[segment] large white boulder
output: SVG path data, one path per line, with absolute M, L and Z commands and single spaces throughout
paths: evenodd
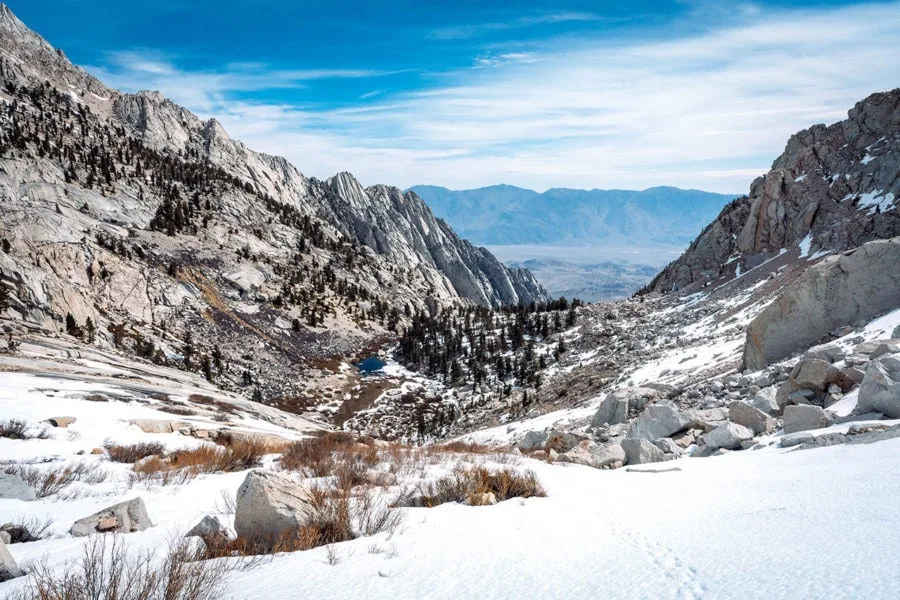
M 642 464 L 658 462 L 666 460 L 665 453 L 648 440 L 640 438 L 625 438 L 621 443 L 627 458 L 627 464 Z
M 705 446 L 712 449 L 736 449 L 741 448 L 741 443 L 751 439 L 755 436 L 752 430 L 742 425 L 735 423 L 729 422 L 717 427 L 702 437 Z
M 0 472 L 0 499 L 16 499 L 26 501 L 32 501 L 36 499 L 36 491 L 17 475 Z
M 249 472 L 237 491 L 234 527 L 237 534 L 251 540 L 270 543 L 275 541 L 279 536 L 307 525 L 315 519 L 317 513 L 312 492 L 309 488 L 294 481 L 285 475 L 263 470 L 254 470 Z
M 629 412 L 638 412 L 643 410 L 648 403 L 664 396 L 664 392 L 658 389 L 647 387 L 627 387 L 608 394 L 601 403 L 592 421 L 592 426 L 612 425 L 625 422 L 628 418 Z
M 630 425 L 627 437 L 651 440 L 668 437 L 689 427 L 693 421 L 690 416 L 680 411 L 673 405 L 669 403 L 649 404 L 636 420 Z
M 73 536 L 87 536 L 96 533 L 104 533 L 109 532 L 126 533 L 144 530 L 152 526 L 143 501 L 140 497 L 108 507 L 89 516 L 76 521 L 69 530 Z
M 0 540 L 0 583 L 24 575 L 24 573 L 19 567 L 6 546 L 7 545 Z
M 786 434 L 828 427 L 831 423 L 831 419 L 828 415 L 820 406 L 806 404 L 787 406 L 784 411 L 783 422 L 783 429 Z
M 752 430 L 755 435 L 771 433 L 775 430 L 776 425 L 774 419 L 761 410 L 746 402 L 740 401 L 733 401 L 729 406 L 729 417 L 732 422 L 742 425 Z
M 900 354 L 890 354 L 871 362 L 866 369 L 865 375 L 859 390 L 856 412 L 860 414 L 868 412 L 879 412 L 891 418 L 900 418 Z
M 835 329 L 879 316 L 900 307 L 900 238 L 870 241 L 852 251 L 825 258 L 784 288 L 779 297 L 759 314 L 747 327 L 743 367 L 755 371 L 813 345 Z

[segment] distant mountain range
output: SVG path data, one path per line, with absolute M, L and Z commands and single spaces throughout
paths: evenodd
M 427 203 L 435 215 L 445 220 L 463 237 L 477 244 L 490 245 L 554 244 L 561 245 L 672 245 L 687 246 L 736 194 L 721 194 L 670 187 L 654 187 L 643 191 L 553 188 L 542 193 L 509 185 L 498 185 L 475 189 L 454 191 L 439 186 L 419 185 L 409 188 Z

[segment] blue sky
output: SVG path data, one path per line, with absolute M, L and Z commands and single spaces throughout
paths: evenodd
M 7 0 L 12 10 L 28 25 L 108 84 L 125 90 L 156 89 L 204 117 L 216 116 L 231 134 L 253 148 L 288 157 L 305 174 L 323 178 L 343 169 L 355 173 L 365 185 L 381 182 L 405 187 L 424 182 L 458 189 L 505 182 L 541 190 L 551 187 L 645 188 L 659 184 L 743 193 L 752 179 L 766 170 L 792 133 L 813 123 L 840 120 L 853 103 L 872 92 L 900 86 L 900 3 L 671 1 L 667 2 L 359 2 L 217 1 Z

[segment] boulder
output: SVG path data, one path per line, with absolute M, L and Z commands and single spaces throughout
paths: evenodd
M 591 425 L 595 427 L 610 425 L 615 423 L 614 419 L 616 412 L 617 405 L 620 401 L 618 397 L 613 393 L 608 393 L 601 402 L 592 420 Z M 627 414 L 627 406 L 625 411 Z
M 858 402 L 855 410 L 857 414 L 875 411 L 882 413 L 891 418 L 900 418 L 900 354 L 892 354 L 873 361 L 867 367 L 864 378 L 858 392 Z
M 189 423 L 181 421 L 146 419 L 129 419 L 128 423 L 137 427 L 146 433 L 171 433 L 179 431 L 181 428 L 189 426 Z
M 695 428 L 708 432 L 726 423 L 728 416 L 728 411 L 724 408 L 719 407 L 717 408 L 693 410 L 690 413 L 693 419 L 693 424 Z
M 207 515 L 186 533 L 184 537 L 199 537 L 203 538 L 213 536 L 222 536 L 227 535 L 227 530 L 218 518 L 210 515 Z
M 581 442 L 569 451 L 559 455 L 558 460 L 561 462 L 567 462 L 589 466 L 596 468 L 603 468 L 610 467 L 618 462 L 624 463 L 626 456 L 624 451 L 620 443 L 614 442 L 602 444 L 598 444 L 592 441 L 587 440 Z
M 845 359 L 845 353 L 840 346 L 832 345 L 827 346 L 822 346 L 808 350 L 804 356 L 806 358 L 820 359 L 829 363 L 835 363 Z
M 790 380 L 796 385 L 796 389 L 810 389 L 820 394 L 825 392 L 831 384 L 838 384 L 842 389 L 849 388 L 852 383 L 843 373 L 828 362 L 817 358 L 800 360 L 790 374 Z
M 689 415 L 681 412 L 673 405 L 669 403 L 649 404 L 636 420 L 632 422 L 627 434 L 627 438 L 642 438 L 650 441 L 670 436 L 686 429 L 692 424 L 693 420 Z
M 237 491 L 234 527 L 238 535 L 253 540 L 271 543 L 284 533 L 294 531 L 310 523 L 317 515 L 313 494 L 309 488 L 296 482 L 285 475 L 263 470 L 251 470 Z
M 752 430 L 755 435 L 773 433 L 776 427 L 774 419 L 764 412 L 748 403 L 741 401 L 734 401 L 729 406 L 729 417 L 732 422 L 742 425 Z
M 630 387 L 617 390 L 607 395 L 601 403 L 592 420 L 592 426 L 613 425 L 627 421 L 630 411 L 638 412 L 643 410 L 650 402 L 666 395 L 663 391 L 649 387 Z
M 75 417 L 53 417 L 45 420 L 45 422 L 49 424 L 53 427 L 62 428 L 66 428 L 77 420 Z
M 874 340 L 870 340 L 862 342 L 853 347 L 853 355 L 864 355 L 870 359 L 874 358 L 871 355 L 883 346 L 888 344 L 897 343 L 897 340 L 889 339 L 878 339 Z
M 665 453 L 648 440 L 640 438 L 627 438 L 620 442 L 626 456 L 627 464 L 633 465 L 659 462 L 666 460 Z
M 17 475 L 0 472 L 0 499 L 14 499 L 26 501 L 31 501 L 36 500 L 36 491 Z
M 851 251 L 824 258 L 782 289 L 780 296 L 760 313 L 747 327 L 743 361 L 745 368 L 755 371 L 814 344 L 835 329 L 879 316 L 900 306 L 900 238 L 870 241 Z
M 826 412 L 820 407 L 812 405 L 793 405 L 785 407 L 783 421 L 783 429 L 786 434 L 822 428 L 829 426 L 831 424 L 831 420 Z
M 740 424 L 728 422 L 715 428 L 701 438 L 708 449 L 718 449 L 722 448 L 731 450 L 741 448 L 742 443 L 755 437 L 752 430 Z
M 70 533 L 74 536 L 86 536 L 96 533 L 116 532 L 125 533 L 144 530 L 152 526 L 142 499 L 138 497 L 133 499 L 111 506 L 75 522 L 70 529 Z
M 597 468 L 613 467 L 617 463 L 624 464 L 627 458 L 622 444 L 617 442 L 609 442 L 611 443 L 599 444 L 591 451 L 592 459 L 592 464 Z
M 582 434 L 552 430 L 547 436 L 545 444 L 545 448 L 553 450 L 559 453 L 563 453 L 569 451 L 581 442 L 590 438 Z
M 4 543 L 0 541 L 0 583 L 7 581 L 14 578 L 23 576 L 24 572 L 20 569 Z
M 677 434 L 672 437 L 673 442 L 681 449 L 685 449 L 695 443 L 696 439 L 695 430 L 690 429 L 686 431 L 678 434 Z
M 667 454 L 671 454 L 677 456 L 682 454 L 682 448 L 671 438 L 666 437 L 658 439 L 653 442 L 655 446 Z
M 782 447 L 786 448 L 795 446 L 806 443 L 815 439 L 815 435 L 807 431 L 802 431 L 789 434 L 783 436 L 780 441 Z
M 762 389 L 750 398 L 751 404 L 756 408 L 767 414 L 772 415 L 780 413 L 780 408 L 776 399 L 778 390 L 774 387 L 767 387 Z
M 522 450 L 526 451 L 543 448 L 548 437 L 548 431 L 544 430 L 545 431 L 530 431 L 526 432 L 522 439 L 518 442 L 517 447 Z
M 875 359 L 884 355 L 893 354 L 900 352 L 900 343 L 891 341 L 892 342 L 886 342 L 881 344 L 874 349 L 870 355 L 870 359 Z

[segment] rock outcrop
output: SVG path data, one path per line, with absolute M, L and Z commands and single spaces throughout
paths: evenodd
M 691 285 L 745 273 L 785 251 L 792 252 L 794 257 L 811 258 L 819 251 L 843 252 L 872 240 L 900 236 L 900 213 L 896 207 L 900 194 L 900 92 L 900 88 L 887 92 L 872 94 L 849 111 L 847 119 L 828 126 L 819 124 L 793 135 L 769 172 L 752 183 L 749 194 L 730 203 L 680 257 L 655 278 L 647 290 L 661 292 L 683 289 Z
M 775 302 L 762 311 L 748 326 L 744 355 L 744 367 L 751 370 L 758 370 L 797 351 L 812 346 L 835 329 L 865 321 L 900 307 L 900 242 L 898 238 L 871 241 L 854 250 L 827 258 L 812 267 L 783 289 Z

